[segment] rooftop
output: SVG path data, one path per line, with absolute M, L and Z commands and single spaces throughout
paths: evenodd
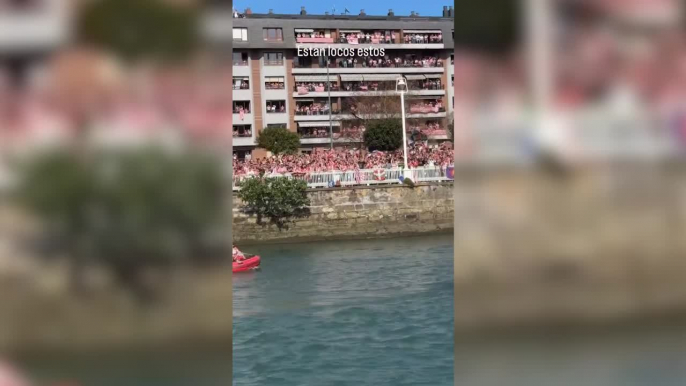
M 371 21 L 376 20 L 407 21 L 454 21 L 454 11 L 453 6 L 443 6 L 442 16 L 422 16 L 412 11 L 410 15 L 396 15 L 391 8 L 386 15 L 367 15 L 364 10 L 360 10 L 359 14 L 352 14 L 348 12 L 344 14 L 330 14 L 327 12 L 322 15 L 313 15 L 307 14 L 305 7 L 301 7 L 300 13 L 296 14 L 276 14 L 271 11 L 268 13 L 253 13 L 249 7 L 242 14 L 234 10 L 234 17 L 241 18 L 264 19 L 286 19 L 309 20 L 358 20 Z

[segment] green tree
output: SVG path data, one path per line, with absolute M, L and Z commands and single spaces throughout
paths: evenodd
M 379 150 L 380 151 L 394 151 L 398 149 L 402 146 L 403 137 L 402 128 L 402 122 L 398 119 L 387 119 L 383 120 L 370 121 L 368 126 L 365 131 L 363 138 L 365 146 L 371 151 Z
M 258 146 L 267 150 L 275 154 L 292 154 L 296 153 L 300 146 L 300 138 L 296 133 L 292 132 L 285 128 L 281 127 L 269 127 L 262 130 L 259 134 L 257 140 Z
M 455 22 L 454 37 L 455 47 L 499 52 L 507 51 L 520 39 L 520 24 L 523 2 L 511 0 L 491 0 L 489 1 L 455 1 Z
M 306 192 L 307 186 L 306 181 L 283 178 L 251 178 L 242 183 L 238 196 L 243 202 L 245 213 L 257 215 L 258 223 L 262 224 L 264 218 L 268 218 L 273 223 L 282 229 L 291 218 L 306 215 L 306 209 L 310 202 Z
M 78 35 L 83 42 L 109 49 L 127 59 L 152 58 L 166 60 L 183 59 L 193 52 L 198 42 L 198 24 L 199 14 L 198 9 L 192 6 L 172 5 L 159 0 L 99 0 L 87 2 L 78 19 Z
M 223 206 L 228 193 L 220 163 L 212 157 L 201 154 L 171 154 L 155 149 L 140 150 L 102 154 L 73 154 L 63 151 L 40 155 L 22 168 L 22 180 L 18 191 L 21 202 L 58 236 L 71 261 L 74 284 L 79 285 L 83 268 L 92 264 L 107 267 L 122 285 L 144 298 L 155 291 L 145 282 L 145 271 L 167 272 L 177 265 L 199 263 L 198 257 L 220 249 L 223 253 L 228 249 L 220 237 L 228 221 Z

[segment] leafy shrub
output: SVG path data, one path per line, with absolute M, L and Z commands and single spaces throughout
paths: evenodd
M 120 282 L 140 295 L 144 295 L 143 275 L 146 269 L 167 269 L 184 262 L 197 262 L 197 257 L 206 251 L 217 247 L 212 237 L 223 232 L 227 217 L 223 208 L 227 191 L 221 164 L 211 157 L 201 154 L 170 154 L 154 149 L 140 149 L 132 151 L 103 154 L 74 154 L 63 151 L 40 155 L 22 168 L 19 192 L 21 202 L 51 229 L 55 230 L 66 247 L 76 274 L 74 280 L 78 282 L 78 273 L 83 266 L 94 263 L 108 267 Z M 226 249 L 226 245 L 219 245 L 221 251 Z
M 383 120 L 371 121 L 365 130 L 363 139 L 366 147 L 371 151 L 394 151 L 400 148 L 403 140 L 402 125 L 401 121 L 396 119 L 389 119 L 387 120 Z
M 404 178 L 403 180 L 403 184 L 409 187 L 415 187 L 415 183 L 409 178 Z
M 275 154 L 294 154 L 300 148 L 300 138 L 296 133 L 292 132 L 285 128 L 279 127 L 270 127 L 262 130 L 259 134 L 257 140 L 258 146 L 267 150 Z
M 258 223 L 262 224 L 262 218 L 268 218 L 280 228 L 283 228 L 288 221 L 292 218 L 305 214 L 306 207 L 311 203 L 306 193 L 307 186 L 306 181 L 283 178 L 252 178 L 243 182 L 238 195 L 244 204 L 244 210 L 248 213 L 257 215 L 258 219 Z

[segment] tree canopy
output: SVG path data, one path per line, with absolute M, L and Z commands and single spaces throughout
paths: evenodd
M 365 146 L 367 147 L 369 151 L 394 151 L 398 149 L 402 146 L 403 137 L 402 128 L 402 122 L 398 119 L 387 119 L 381 120 L 369 121 L 363 136 Z
M 173 5 L 159 0 L 100 0 L 87 2 L 83 11 L 79 14 L 78 25 L 78 34 L 81 41 L 111 50 L 125 59 L 153 58 L 163 60 L 174 60 L 183 59 L 193 52 L 199 40 L 198 36 L 199 28 L 198 24 L 199 12 L 194 6 Z
M 269 127 L 262 130 L 259 134 L 257 140 L 258 146 L 267 150 L 275 154 L 294 154 L 300 147 L 300 138 L 296 133 L 292 132 L 285 128 L 281 127 Z

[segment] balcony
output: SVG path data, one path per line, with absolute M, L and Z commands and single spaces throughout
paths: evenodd
M 254 146 L 256 145 L 255 140 L 253 136 L 248 136 L 250 137 L 233 137 L 233 141 L 232 146 L 235 147 L 247 147 Z
M 445 49 L 445 45 L 442 43 L 433 43 L 421 44 L 407 43 L 409 44 L 401 43 L 392 43 L 388 44 L 384 43 L 372 44 L 364 44 L 351 42 L 341 43 L 340 41 L 336 41 L 331 45 L 337 48 L 351 48 L 356 49 L 365 46 L 374 48 L 393 49 L 407 49 L 411 50 L 422 49 Z M 321 43 L 298 43 L 298 47 L 307 48 L 321 48 Z
M 331 74 L 387 74 L 435 74 L 444 72 L 444 67 L 329 67 L 328 72 Z M 291 70 L 294 75 L 305 74 L 325 74 L 327 73 L 327 68 L 311 67 L 295 67 Z
M 309 114 L 297 111 L 295 111 L 294 115 L 294 119 L 296 122 L 311 121 L 318 121 L 327 120 L 328 122 L 329 113 L 328 111 L 324 112 L 325 111 L 312 112 Z M 332 110 L 331 113 L 332 120 L 339 120 L 341 115 L 338 110 Z
M 55 48 L 68 42 L 71 35 L 69 11 L 65 2 L 57 0 L 45 0 L 22 7 L 15 7 L 3 8 L 0 12 L 0 52 L 47 50 Z
M 325 37 L 300 37 L 296 38 L 296 43 L 304 43 L 325 44 L 330 44 L 334 42 L 334 39 L 330 37 L 329 38 Z
M 335 97 L 370 96 L 379 96 L 400 95 L 394 90 L 390 91 L 333 91 L 330 93 L 332 98 Z M 408 91 L 405 95 L 412 96 L 441 96 L 445 95 L 446 91 L 442 89 L 414 89 Z M 293 93 L 293 97 L 300 98 L 327 97 L 329 93 L 325 92 L 311 92 L 307 94 L 303 94 Z

